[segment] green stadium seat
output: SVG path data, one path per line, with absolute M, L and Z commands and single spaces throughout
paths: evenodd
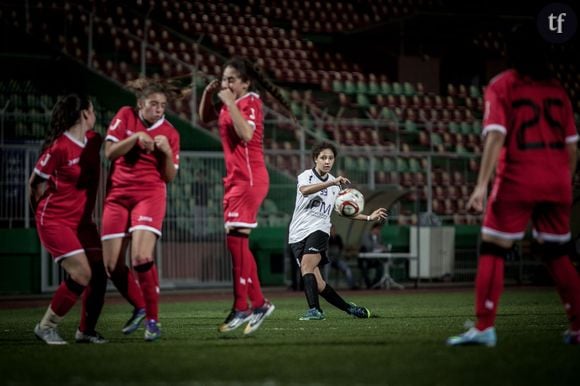
M 367 108 L 370 106 L 370 102 L 366 94 L 362 93 L 358 93 L 356 96 L 356 103 L 359 107 L 363 108 Z
M 386 157 L 382 159 L 382 163 L 381 170 L 387 172 L 396 171 L 396 164 L 392 157 Z
M 408 132 L 417 132 L 417 124 L 413 121 L 409 119 L 406 119 L 404 123 L 404 130 Z
M 337 79 L 334 79 L 332 82 L 332 91 L 338 93 L 343 92 L 344 90 L 343 84 L 341 80 Z
M 409 164 L 407 159 L 402 157 L 398 157 L 396 163 L 397 167 L 397 171 L 400 173 L 409 171 Z
M 443 145 L 443 141 L 441 137 L 438 133 L 431 133 L 431 142 L 433 146 Z
M 453 133 L 457 133 L 460 132 L 460 127 L 458 123 L 454 121 L 450 121 L 448 125 L 449 132 Z
M 392 94 L 397 95 L 397 96 L 402 94 L 403 93 L 403 89 L 400 83 L 398 82 L 393 82 L 392 85 Z
M 412 172 L 417 172 L 421 171 L 421 166 L 419 160 L 416 158 L 410 158 L 409 161 L 409 171 Z
M 403 94 L 407 96 L 411 96 L 415 95 L 415 90 L 413 86 L 410 82 L 404 82 L 403 85 Z
M 384 81 L 382 83 L 381 81 L 380 87 L 382 94 L 384 94 L 388 95 L 392 93 L 393 92 L 392 87 L 388 82 Z
M 471 85 L 469 88 L 469 96 L 473 98 L 479 98 L 481 95 L 480 89 L 476 86 L 475 85 Z
M 470 134 L 472 131 L 472 125 L 468 122 L 464 121 L 460 123 L 460 132 L 463 134 Z

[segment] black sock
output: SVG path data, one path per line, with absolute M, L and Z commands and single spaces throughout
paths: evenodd
M 344 299 L 327 283 L 324 289 L 319 294 L 328 302 L 339 309 L 346 312 L 350 306 L 350 304 L 346 303 Z
M 315 308 L 320 311 L 320 309 L 316 279 L 315 275 L 312 273 L 308 273 L 302 276 L 304 286 L 304 290 L 308 304 L 309 308 Z

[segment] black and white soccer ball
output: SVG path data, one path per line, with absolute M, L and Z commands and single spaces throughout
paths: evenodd
M 364 197 L 362 193 L 356 189 L 352 188 L 347 188 L 340 191 L 336 200 L 334 208 L 336 212 L 343 216 L 348 217 L 352 217 L 357 215 L 363 211 L 365 202 Z

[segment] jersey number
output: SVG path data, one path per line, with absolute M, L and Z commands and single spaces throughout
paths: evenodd
M 512 108 L 515 110 L 526 107 L 530 108 L 533 112 L 533 117 L 526 121 L 522 122 L 517 131 L 516 139 L 518 148 L 519 150 L 546 149 L 546 143 L 542 141 L 533 142 L 531 141 L 526 142 L 526 138 L 525 134 L 526 130 L 538 127 L 542 114 L 550 129 L 556 129 L 561 133 L 565 132 L 563 126 L 552 114 L 550 109 L 554 106 L 559 108 L 563 108 L 563 103 L 561 99 L 553 98 L 547 98 L 543 100 L 542 106 L 540 106 L 530 99 L 516 99 L 512 103 Z M 549 148 L 556 149 L 560 149 L 564 148 L 564 141 L 560 140 L 547 143 Z
M 116 120 L 111 126 L 110 124 L 109 130 L 113 131 L 116 130 L 116 129 L 121 123 L 122 122 L 121 119 L 116 119 Z

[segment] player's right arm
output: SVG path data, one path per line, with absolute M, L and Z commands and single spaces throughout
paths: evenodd
M 487 188 L 496 165 L 505 140 L 505 135 L 499 131 L 491 131 L 487 133 L 483 152 L 481 164 L 476 186 L 467 204 L 468 209 L 471 208 L 479 212 L 483 211 L 483 202 L 487 194 Z
M 66 157 L 61 149 L 53 144 L 53 145 L 44 151 L 40 156 L 29 179 L 29 189 L 30 193 L 29 200 L 31 207 L 35 213 L 38 205 L 38 204 L 47 186 L 46 182 L 47 182 L 63 162 Z
M 199 113 L 199 117 L 202 123 L 208 123 L 217 120 L 218 116 L 217 112 L 212 102 L 212 98 L 215 93 L 220 87 L 220 83 L 216 78 L 208 84 L 204 90 L 202 95 L 198 113 Z
M 112 161 L 126 154 L 137 144 L 140 148 L 145 150 L 148 152 L 152 152 L 155 147 L 154 140 L 145 132 L 138 131 L 126 137 L 127 133 L 129 118 L 129 114 L 132 114 L 131 109 L 124 107 L 120 109 L 112 120 L 107 131 L 104 153 L 106 158 Z M 135 128 L 130 129 L 135 130 Z
M 30 190 L 29 201 L 34 213 L 37 210 L 38 203 L 44 192 L 46 188 L 46 182 L 47 180 L 34 172 L 33 172 L 29 179 L 29 186 Z
M 116 142 L 109 139 L 105 145 L 105 154 L 106 158 L 112 161 L 128 153 L 137 143 L 139 147 L 149 152 L 153 151 L 155 147 L 154 141 L 147 133 L 143 132 L 136 132 L 130 136 L 120 141 Z
M 308 196 L 308 195 L 316 193 L 324 189 L 328 188 L 332 186 L 338 186 L 348 184 L 351 182 L 346 178 L 341 176 L 337 176 L 334 180 L 307 185 L 300 186 L 299 189 L 300 193 L 304 196 Z

